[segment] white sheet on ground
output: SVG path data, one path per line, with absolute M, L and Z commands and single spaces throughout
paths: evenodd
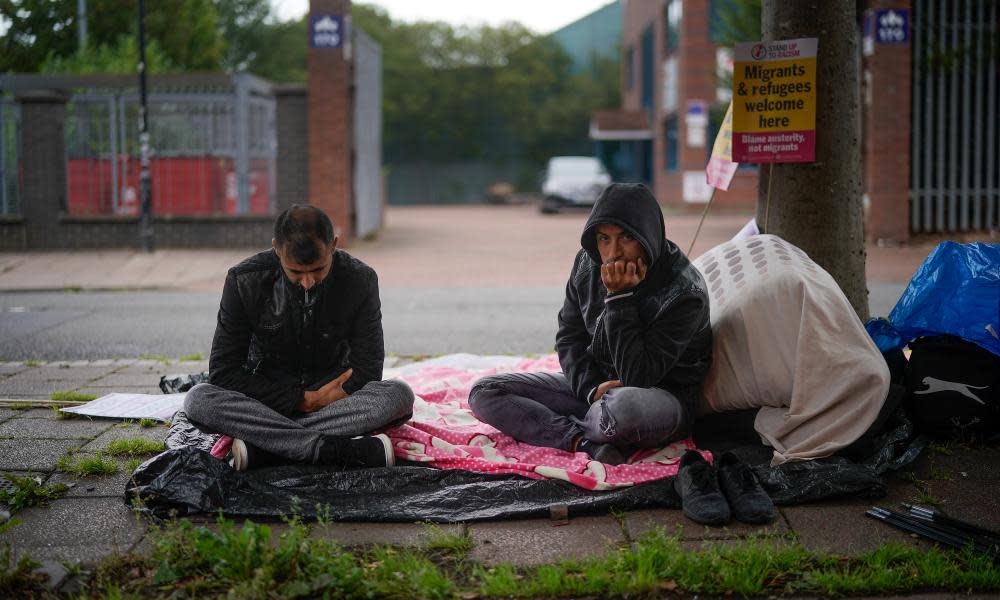
M 885 400 L 890 382 L 888 367 L 848 301 L 831 276 L 795 246 L 773 235 L 761 235 L 720 245 L 694 261 L 709 286 L 711 316 L 714 339 L 713 364 L 704 387 L 701 408 L 702 414 L 760 407 L 754 426 L 764 441 L 775 449 L 772 464 L 829 456 L 859 438 L 875 420 Z
M 170 420 L 176 411 L 182 409 L 185 393 L 155 395 L 147 394 L 111 393 L 79 406 L 63 408 L 61 411 L 89 416 L 128 419 L 138 419 L 147 418 L 165 422 Z

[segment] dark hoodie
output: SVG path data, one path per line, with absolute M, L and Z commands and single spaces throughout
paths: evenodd
M 612 184 L 606 188 L 594 206 L 581 238 L 582 249 L 576 257 L 566 291 L 564 306 L 560 312 L 556 346 L 561 366 L 578 398 L 589 402 L 594 389 L 607 380 L 621 380 L 625 386 L 662 388 L 676 395 L 684 404 L 690 418 L 702 383 L 710 366 L 712 346 L 708 298 L 704 279 L 674 243 L 666 239 L 661 209 L 648 188 L 640 184 Z M 649 266 L 645 279 L 634 289 L 608 297 L 600 272 L 601 261 L 596 242 L 596 227 L 601 224 L 614 224 L 629 232 L 645 248 Z

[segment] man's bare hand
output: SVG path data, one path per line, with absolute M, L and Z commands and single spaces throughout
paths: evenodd
M 315 391 L 305 391 L 303 400 L 299 407 L 300 411 L 306 413 L 313 412 L 344 398 L 349 395 L 343 388 L 343 384 L 350 378 L 353 373 L 353 369 L 349 368 L 344 373 L 339 376 Z
M 607 391 L 613 388 L 622 387 L 622 382 L 619 380 L 611 380 L 600 384 L 595 391 L 590 403 L 596 402 L 602 398 Z
M 601 276 L 608 293 L 613 293 L 635 287 L 645 278 L 647 271 L 647 266 L 641 257 L 634 261 L 619 260 L 601 264 Z

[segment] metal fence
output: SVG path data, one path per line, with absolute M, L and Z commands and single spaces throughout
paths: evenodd
M 20 212 L 19 186 L 20 114 L 20 106 L 12 100 L 0 97 L 0 214 L 15 214 Z
M 248 75 L 233 75 L 231 84 L 198 90 L 158 90 L 149 95 L 149 125 L 152 151 L 151 162 L 153 213 L 159 215 L 273 214 L 276 206 L 276 143 L 275 102 L 266 85 Z M 65 210 L 71 215 L 133 215 L 139 213 L 139 99 L 134 89 L 77 89 L 67 105 L 65 136 L 67 160 L 67 189 Z
M 913 94 L 911 164 L 911 229 L 915 232 L 935 232 L 997 229 L 1000 224 L 1000 107 L 998 93 L 998 2 L 994 0 L 913 0 Z

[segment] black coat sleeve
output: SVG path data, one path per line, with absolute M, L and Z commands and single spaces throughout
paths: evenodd
M 661 309 L 651 323 L 645 324 L 640 318 L 637 303 L 633 296 L 608 301 L 605 312 L 605 329 L 614 365 L 624 385 L 635 387 L 651 387 L 662 381 L 674 366 L 695 335 L 708 319 L 708 303 L 705 298 L 696 294 L 686 294 Z
M 353 373 L 343 387 L 348 394 L 353 393 L 372 381 L 382 380 L 385 354 L 380 299 L 376 272 L 371 271 L 360 307 L 351 328 L 350 341 L 350 363 Z
M 573 284 L 577 266 L 575 262 L 574 269 L 566 288 L 566 294 L 563 307 L 558 315 L 558 329 L 556 337 L 556 347 L 561 367 L 576 397 L 585 402 L 591 402 L 590 394 L 593 389 L 605 381 L 605 377 L 591 354 L 587 350 L 591 343 L 592 339 L 586 328 L 580 306 L 579 295 Z
M 239 291 L 235 277 L 231 272 L 225 281 L 210 358 L 210 383 L 226 389 L 240 392 L 259 401 L 285 415 L 295 412 L 304 397 L 302 388 L 276 382 L 247 370 L 245 365 L 250 347 L 252 332 L 252 325 Z

